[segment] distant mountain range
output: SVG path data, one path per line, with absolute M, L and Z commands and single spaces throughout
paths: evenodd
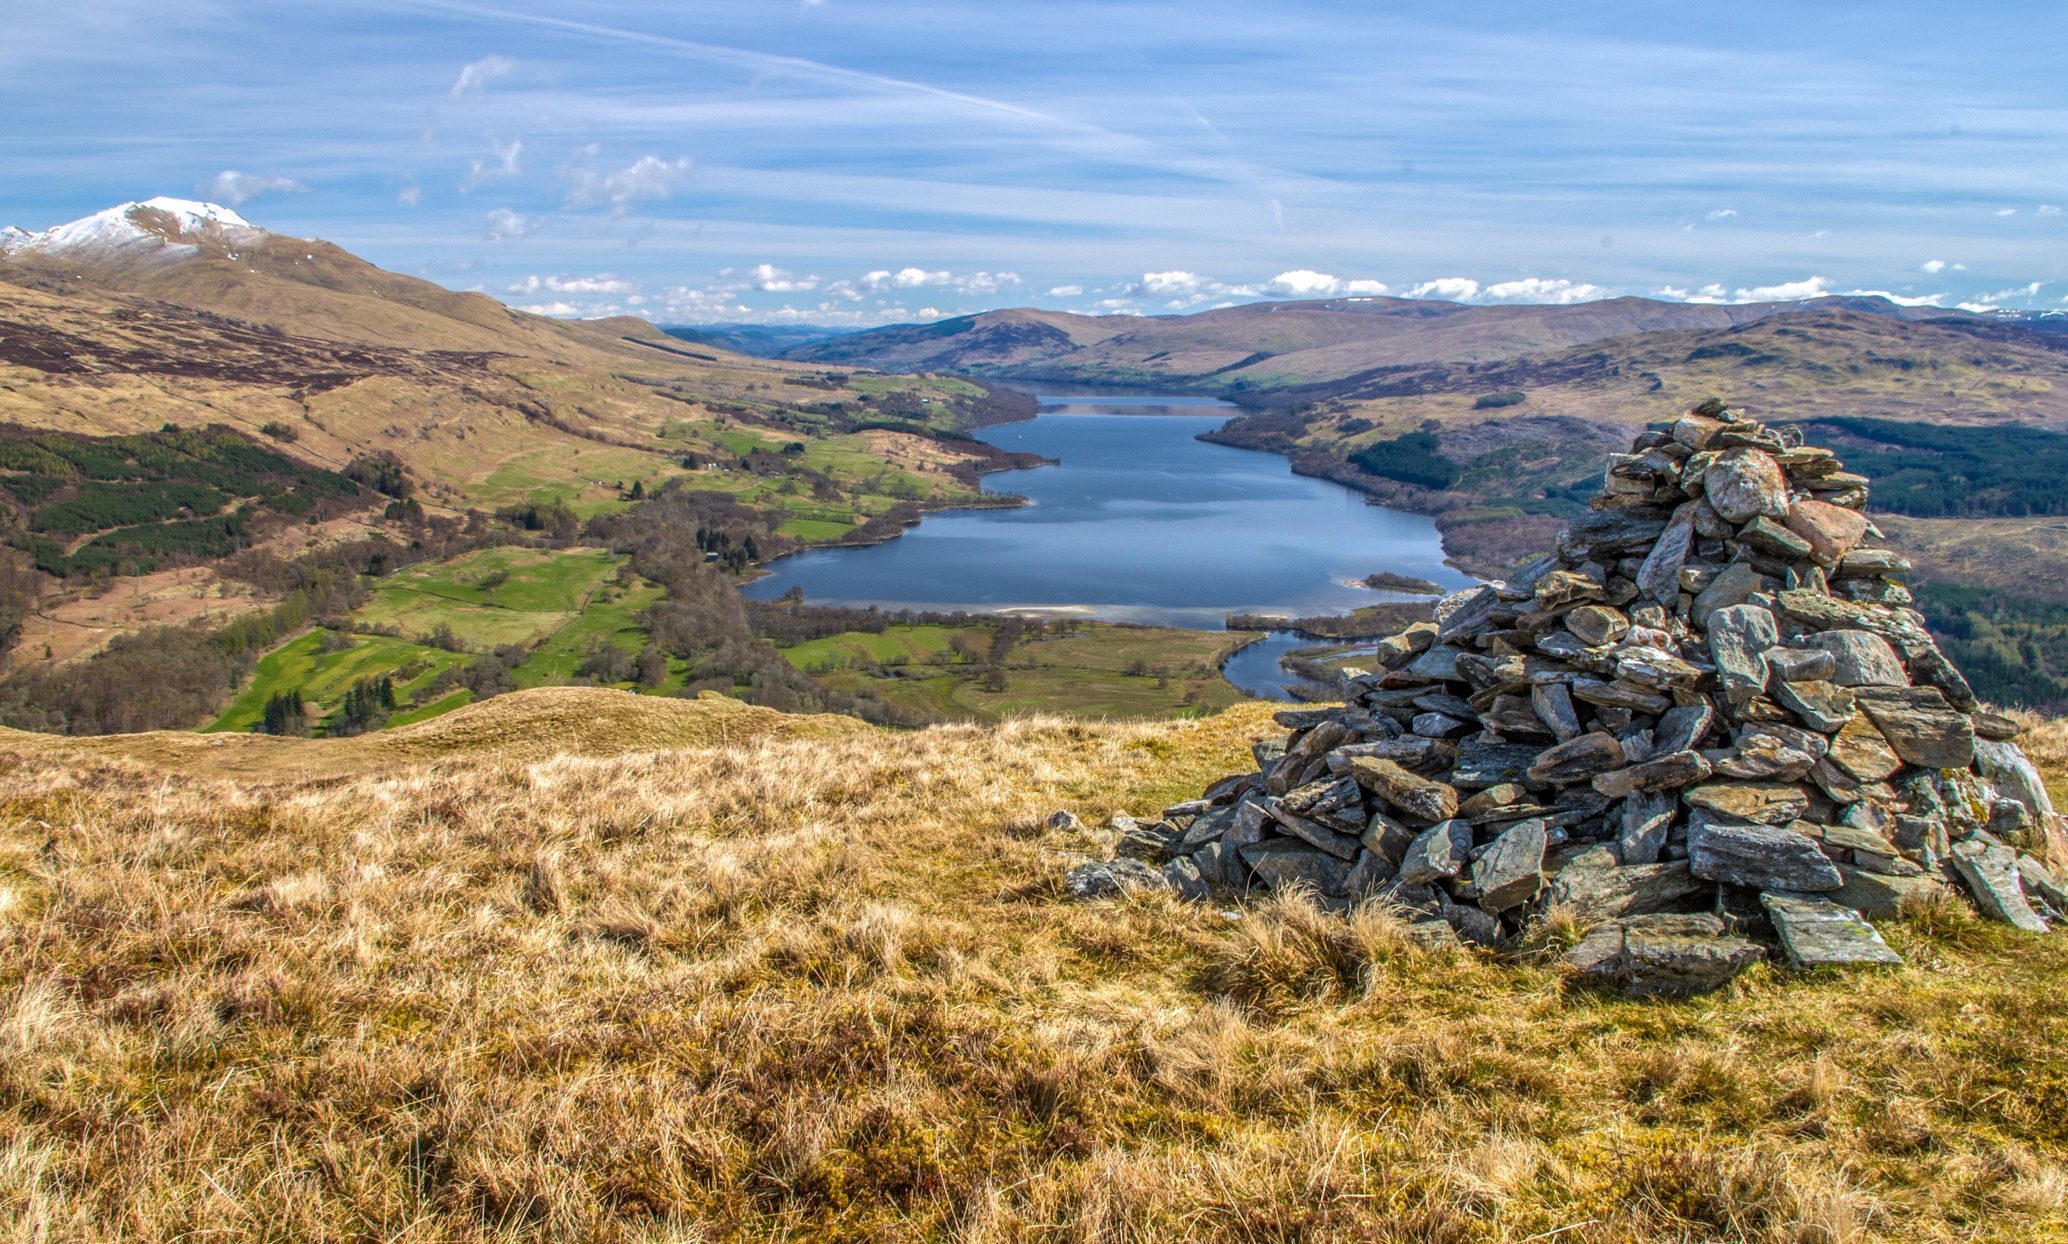
M 1437 363 L 1480 364 L 1650 333 L 1728 330 L 1783 314 L 1854 313 L 1903 320 L 1985 322 L 1989 317 L 1928 307 L 1905 307 L 1880 297 L 1830 297 L 1801 301 L 1735 305 L 1674 303 L 1631 297 L 1565 305 L 1472 306 L 1446 301 L 1373 297 L 1251 304 L 1179 316 L 1087 316 L 1030 309 L 1008 309 L 917 325 L 895 325 L 796 345 L 784 357 L 902 371 L 951 371 L 1011 378 L 1205 390 L 1262 405 L 1398 367 Z
M 818 326 L 747 324 L 734 323 L 688 326 L 669 326 L 662 329 L 668 335 L 690 343 L 711 346 L 741 354 L 760 357 L 779 357 L 788 352 L 843 335 L 846 330 Z

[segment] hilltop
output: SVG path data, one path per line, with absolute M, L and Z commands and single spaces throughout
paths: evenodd
M 2021 935 L 1944 904 L 1885 927 L 1912 966 L 1872 978 L 1803 976 L 1760 965 L 1701 1003 L 1627 1002 L 1569 984 L 1554 967 L 1556 940 L 1507 960 L 1415 949 L 1382 909 L 1347 920 L 1280 898 L 1230 914 L 1153 895 L 1083 906 L 1056 884 L 1067 863 L 1109 848 L 1104 832 L 1049 828 L 1050 811 L 1146 813 L 1248 763 L 1251 740 L 1280 733 L 1259 705 L 1193 724 L 1021 721 L 892 733 L 841 720 L 763 714 L 713 698 L 671 705 L 599 690 L 518 693 L 408 732 L 426 750 L 403 755 L 382 735 L 334 742 L 169 736 L 80 742 L 0 733 L 0 1085 L 0 1221 L 22 1236 L 86 1239 L 202 1234 L 455 1239 L 1035 1238 L 1468 1240 L 1698 1238 L 1847 1242 L 2048 1238 L 2068 1229 L 2060 1174 L 2063 939 Z M 2032 725 L 2050 776 L 2068 756 L 2058 727 Z M 591 714 L 619 722 L 609 743 L 561 740 Z

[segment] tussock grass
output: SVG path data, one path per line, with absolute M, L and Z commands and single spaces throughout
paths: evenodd
M 1542 946 L 1508 961 L 1414 950 L 1383 907 L 1325 919 L 1301 896 L 1278 896 L 1237 913 L 1150 896 L 1088 906 L 1064 902 L 1054 879 L 1098 834 L 1045 828 L 1047 810 L 1149 812 L 1240 765 L 1265 705 L 1190 724 L 1023 721 L 901 734 L 591 692 L 657 714 L 644 751 L 631 717 L 596 699 L 516 701 L 504 715 L 458 713 L 414 755 L 368 738 L 313 745 L 306 773 L 270 740 L 228 739 L 202 752 L 140 739 L 89 746 L 7 737 L 0 766 L 0 1048 L 0 1237 L 56 1239 L 709 1240 L 1751 1240 L 1817 1242 L 2055 1238 L 2068 1231 L 2066 941 L 2020 937 L 1951 906 L 1888 929 L 1913 966 L 1890 974 L 1801 978 L 1757 968 L 1719 995 L 1682 1003 L 1620 1001 L 1571 987 Z

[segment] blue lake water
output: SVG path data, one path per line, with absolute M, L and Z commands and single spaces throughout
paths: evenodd
M 1380 570 L 1427 578 L 1449 589 L 1473 582 L 1444 564 L 1435 525 L 1426 517 L 1366 504 L 1360 495 L 1330 482 L 1293 475 L 1284 458 L 1195 440 L 1237 412 L 1225 404 L 1202 399 L 1103 395 L 1044 399 L 1040 415 L 1029 421 L 982 429 L 977 435 L 994 446 L 1056 459 L 1058 464 L 986 476 L 985 491 L 1025 495 L 1025 508 L 934 513 L 897 539 L 876 546 L 815 550 L 778 560 L 769 575 L 743 589 L 752 597 L 771 600 L 798 586 L 809 601 L 923 609 L 1011 610 L 1219 630 L 1229 612 L 1328 614 L 1399 596 L 1363 589 L 1356 581 Z

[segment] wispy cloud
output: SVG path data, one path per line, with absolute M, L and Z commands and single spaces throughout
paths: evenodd
M 583 169 L 576 172 L 566 200 L 571 207 L 585 207 L 609 204 L 616 213 L 626 213 L 634 204 L 663 202 L 679 191 L 690 179 L 694 162 L 687 156 L 667 160 L 648 153 L 623 167 L 611 170 Z
M 209 200 L 233 206 L 240 205 L 259 195 L 270 193 L 306 194 L 309 189 L 305 184 L 290 178 L 249 173 L 231 169 L 225 169 L 207 182 L 197 186 L 197 191 Z
M 514 241 L 528 236 L 538 225 L 534 219 L 507 207 L 500 207 L 487 213 L 488 237 L 491 241 L 504 242 Z
M 499 54 L 492 54 L 464 65 L 448 93 L 454 99 L 484 89 L 489 82 L 508 75 L 517 68 L 517 61 Z
M 618 296 L 636 294 L 640 288 L 636 283 L 611 273 L 603 273 L 590 276 L 532 275 L 508 287 L 506 292 L 513 294 L 537 294 L 543 291 L 569 294 Z
M 459 187 L 463 192 L 472 190 L 489 181 L 517 176 L 522 171 L 520 162 L 523 146 L 521 139 L 513 139 L 505 145 L 491 135 L 489 143 L 495 159 L 487 160 L 477 158 L 469 161 L 470 171 Z

